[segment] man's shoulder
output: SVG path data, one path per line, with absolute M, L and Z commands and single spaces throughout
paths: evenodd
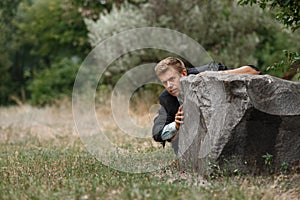
M 177 97 L 175 97 L 171 95 L 165 90 L 163 90 L 159 96 L 159 100 L 161 105 L 165 107 L 168 107 L 174 105 L 172 104 L 176 104 L 177 106 L 178 102 Z
M 189 75 L 192 74 L 197 74 L 201 72 L 208 71 L 218 71 L 225 70 L 229 69 L 223 64 L 219 62 L 218 62 L 213 61 L 208 64 L 187 69 Z
M 171 95 L 165 90 L 164 90 L 160 93 L 159 98 L 160 99 L 166 97 L 173 96 Z

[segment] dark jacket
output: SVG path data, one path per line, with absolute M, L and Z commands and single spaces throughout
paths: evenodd
M 177 112 L 180 105 L 177 98 L 171 95 L 165 90 L 159 95 L 159 102 L 161 106 L 158 112 L 158 116 L 154 119 L 154 123 L 152 131 L 153 139 L 158 142 L 161 142 L 164 146 L 166 141 L 163 141 L 161 137 L 162 129 L 163 131 L 164 126 L 174 121 L 175 120 L 175 116 Z M 191 68 L 187 69 L 188 75 L 193 74 L 197 74 L 204 71 L 214 71 L 225 70 L 228 68 L 220 63 L 216 63 L 212 62 L 210 64 L 194 68 Z

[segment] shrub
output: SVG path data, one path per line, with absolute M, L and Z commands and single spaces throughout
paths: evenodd
M 57 63 L 53 64 L 50 68 L 43 71 L 37 74 L 33 81 L 30 83 L 28 88 L 31 93 L 30 102 L 31 104 L 36 105 L 42 106 L 48 104 L 52 104 L 57 99 L 63 98 L 71 95 L 77 71 L 79 67 L 79 64 L 69 59 L 63 59 Z

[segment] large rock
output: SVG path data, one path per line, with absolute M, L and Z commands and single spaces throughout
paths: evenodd
M 184 77 L 181 82 L 181 93 L 178 101 L 183 102 L 184 118 L 184 125 L 182 125 L 179 132 L 178 147 L 178 154 L 181 167 L 185 170 L 192 170 L 198 172 L 203 175 L 207 175 L 211 173 L 214 167 L 218 166 L 225 170 L 231 170 L 248 173 L 260 173 L 272 168 L 277 169 L 288 164 L 291 166 L 299 163 L 300 157 L 300 83 L 287 81 L 266 75 L 222 75 L 213 72 L 203 76 L 193 76 Z

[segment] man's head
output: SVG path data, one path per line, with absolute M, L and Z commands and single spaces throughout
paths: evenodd
M 173 96 L 178 96 L 180 91 L 180 78 L 187 75 L 187 71 L 184 64 L 180 59 L 172 57 L 169 57 L 162 60 L 156 65 L 155 70 L 157 76 L 160 80 L 167 91 Z

